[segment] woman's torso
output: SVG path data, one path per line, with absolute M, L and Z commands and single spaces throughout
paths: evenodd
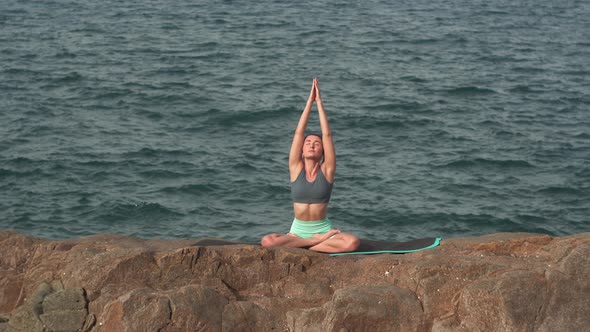
M 327 216 L 328 207 L 328 203 L 293 203 L 294 215 L 298 220 L 305 221 L 316 221 L 325 219 Z
M 323 168 L 320 166 L 314 178 L 310 178 L 303 167 L 294 181 L 292 178 L 291 185 L 292 197 L 294 202 L 293 205 L 295 218 L 304 221 L 313 221 L 322 220 L 327 217 L 328 208 L 328 204 L 331 194 L 333 184 L 325 177 Z

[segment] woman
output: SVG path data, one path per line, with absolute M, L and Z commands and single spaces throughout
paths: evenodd
M 328 121 L 324 110 L 317 79 L 314 79 L 308 100 L 295 132 L 289 156 L 289 167 L 294 213 L 294 219 L 289 234 L 270 234 L 263 237 L 261 243 L 264 247 L 282 246 L 307 248 L 314 251 L 332 253 L 354 251 L 359 245 L 358 238 L 350 234 L 342 233 L 338 230 L 332 228 L 330 220 L 327 218 L 328 204 L 331 194 L 336 166 L 336 156 Z M 312 106 L 316 101 L 322 135 L 312 134 L 304 136 Z

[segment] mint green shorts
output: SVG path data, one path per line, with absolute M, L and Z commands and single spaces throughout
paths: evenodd
M 315 221 L 302 221 L 294 218 L 292 225 L 290 229 L 290 233 L 297 235 L 302 238 L 311 238 L 315 234 L 322 234 L 326 233 L 332 229 L 332 225 L 329 219 L 327 217 L 323 220 Z

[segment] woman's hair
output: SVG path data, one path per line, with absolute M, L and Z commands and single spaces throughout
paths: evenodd
M 320 139 L 324 139 L 323 138 L 321 133 L 309 133 L 305 135 L 304 140 L 304 142 L 306 138 L 310 136 L 316 136 L 320 138 Z

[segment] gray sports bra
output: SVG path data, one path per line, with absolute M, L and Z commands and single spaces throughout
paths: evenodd
M 307 181 L 304 168 L 302 171 L 294 182 L 291 182 L 291 195 L 295 203 L 328 203 L 330 199 L 333 186 L 333 183 L 328 182 L 320 168 L 315 180 L 312 182 Z

